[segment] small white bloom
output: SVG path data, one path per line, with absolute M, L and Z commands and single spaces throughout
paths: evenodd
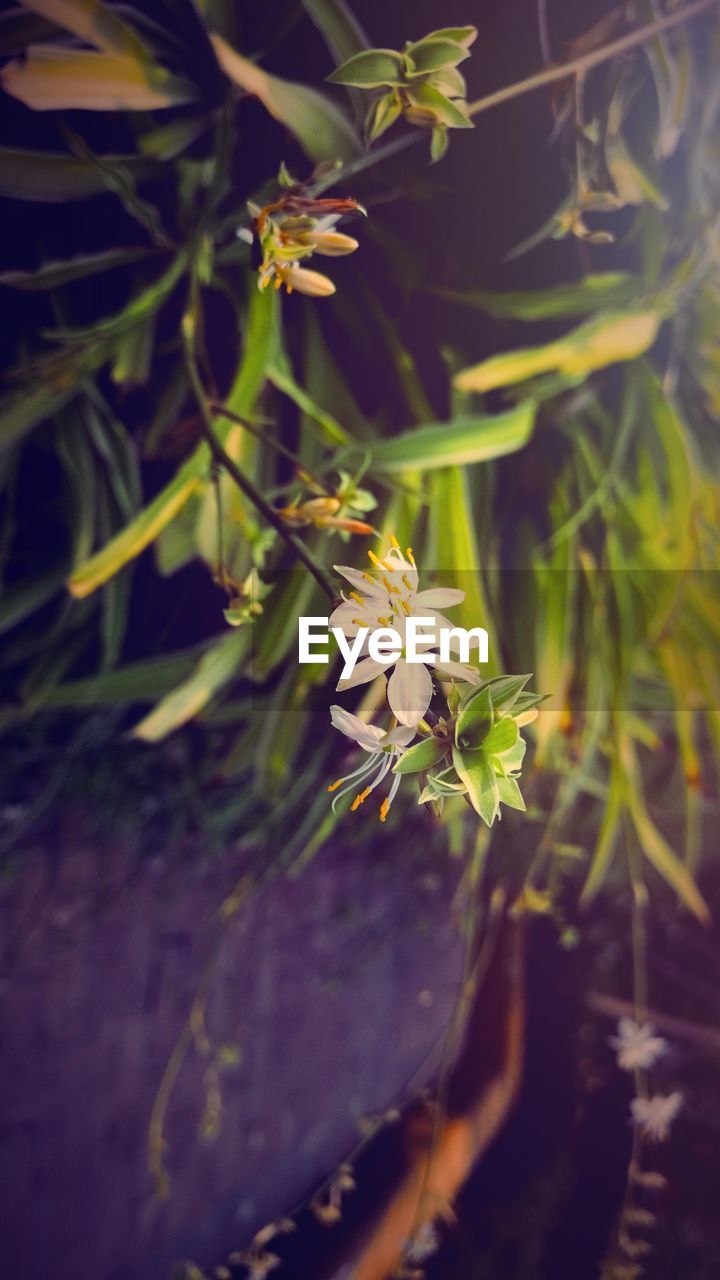
M 656 1034 L 654 1029 L 649 1023 L 639 1024 L 631 1017 L 621 1017 L 618 1023 L 617 1036 L 610 1038 L 609 1044 L 617 1051 L 618 1065 L 624 1070 L 629 1071 L 650 1069 L 667 1052 L 668 1046 L 667 1041 Z
M 377 726 L 366 724 L 353 714 L 338 705 L 333 705 L 330 709 L 332 724 L 341 732 L 356 742 L 369 756 L 357 770 L 333 782 L 328 788 L 328 792 L 337 792 L 332 803 L 333 812 L 338 801 L 351 790 L 356 790 L 362 784 L 353 801 L 351 810 L 355 811 L 384 779 L 390 771 L 395 760 L 407 746 L 415 735 L 415 728 L 399 725 L 389 731 L 385 731 Z M 393 776 L 390 792 L 380 807 L 380 820 L 384 823 L 401 781 L 401 774 Z
M 372 551 L 368 552 L 375 572 L 362 572 L 348 566 L 333 566 L 354 588 L 330 616 L 330 625 L 341 629 L 348 639 L 355 637 L 361 628 L 367 628 L 366 649 L 373 631 L 392 627 L 403 640 L 403 654 L 382 662 L 368 656 L 357 662 L 351 676 L 337 683 L 338 692 L 368 682 L 392 668 L 388 683 L 388 703 L 400 724 L 415 727 L 424 716 L 432 697 L 432 680 L 428 667 L 432 666 L 441 675 L 451 676 L 469 683 L 478 683 L 478 675 L 472 668 L 454 661 L 442 662 L 435 651 L 427 651 L 422 662 L 407 662 L 404 656 L 404 642 L 408 618 L 429 618 L 434 625 L 435 635 L 452 628 L 452 624 L 439 610 L 463 602 L 466 593 L 456 589 L 441 588 L 418 591 L 418 571 L 410 548 L 402 555 L 395 538 L 390 551 L 380 559 Z
M 433 1223 L 428 1221 L 422 1224 L 406 1244 L 403 1255 L 406 1260 L 413 1263 L 420 1263 L 425 1261 L 438 1251 L 440 1244 L 440 1238 L 438 1232 Z
M 669 1095 L 656 1095 L 650 1098 L 634 1098 L 631 1103 L 631 1108 L 633 1123 L 640 1128 L 644 1137 L 653 1142 L 665 1142 L 669 1136 L 670 1128 L 683 1104 L 683 1093 L 676 1091 Z

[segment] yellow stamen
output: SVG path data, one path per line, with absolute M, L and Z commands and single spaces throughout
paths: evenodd
M 407 601 L 403 599 L 400 603 L 403 609 L 407 616 L 410 616 L 411 612 L 410 606 L 408 605 Z
M 374 552 L 372 550 L 368 550 L 368 556 L 376 567 L 381 568 L 383 567 L 381 562 Z
M 365 603 L 362 597 L 361 597 L 355 592 L 349 592 L 349 598 L 354 600 L 357 603 L 363 608 Z
M 415 563 L 411 547 L 406 548 L 406 556 L 412 566 L 415 567 Z
M 366 624 L 363 620 L 355 618 L 351 619 L 352 624 L 363 628 Z
M 390 807 L 389 799 L 387 797 L 382 803 L 380 809 L 380 821 L 384 823 L 387 817 L 388 812 Z
M 408 590 L 412 592 L 413 588 L 406 574 L 402 574 L 402 579 L 403 583 Z
M 369 786 L 362 792 L 356 796 L 351 806 L 351 810 L 352 812 L 356 811 L 359 806 L 363 804 L 365 800 L 372 790 Z
M 286 282 L 286 292 L 289 296 L 293 291 L 293 285 Z
M 375 584 L 375 580 L 372 575 L 366 572 L 362 572 L 362 577 L 369 583 L 374 586 Z
M 390 627 L 390 619 L 380 616 L 378 616 L 377 620 L 379 624 L 383 627 Z
M 391 533 L 390 540 L 392 547 L 399 550 L 400 549 L 400 545 L 395 535 Z
M 342 778 L 337 780 L 331 784 L 327 787 L 327 791 L 331 793 L 335 791 L 341 785 L 344 780 Z
M 381 574 L 380 577 L 383 584 L 388 592 L 388 593 L 392 593 L 394 589 L 391 585 L 386 576 Z
M 276 275 L 273 282 L 275 290 L 279 290 L 282 285 L 282 278 L 278 275 Z

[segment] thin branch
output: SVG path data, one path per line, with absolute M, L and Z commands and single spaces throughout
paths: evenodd
M 317 561 L 301 539 L 285 525 L 275 510 L 229 455 L 215 433 L 211 409 L 200 378 L 194 347 L 194 320 L 190 311 L 183 316 L 182 330 L 187 368 L 191 384 L 201 415 L 201 432 L 209 447 L 213 458 L 230 476 L 241 491 L 282 539 L 286 542 L 316 580 L 331 601 L 335 601 L 338 592 L 333 578 Z
M 467 105 L 470 116 L 476 116 L 501 104 L 572 76 L 578 76 L 674 27 L 691 21 L 718 4 L 720 0 L 694 0 L 694 2 L 655 21 L 565 63 L 549 66 L 530 76 L 478 99 Z M 425 138 L 425 132 L 419 129 L 358 158 L 316 182 L 311 189 L 314 196 L 330 188 L 364 170 L 388 159 Z
M 263 443 L 268 445 L 287 459 L 292 462 L 295 467 L 299 468 L 321 488 L 327 493 L 332 492 L 314 472 L 310 470 L 298 455 L 284 445 L 274 436 L 261 429 L 258 424 L 229 409 L 219 400 L 209 397 L 207 403 L 212 412 L 242 427 Z

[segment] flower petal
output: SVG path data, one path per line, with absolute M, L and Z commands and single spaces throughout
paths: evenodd
M 380 663 L 369 657 L 357 662 L 351 675 L 346 679 L 340 679 L 336 687 L 336 691 L 341 691 L 369 682 L 381 674 L 393 663 L 394 659 L 390 659 L 384 663 Z
M 334 570 L 340 574 L 359 592 L 366 596 L 383 596 L 387 594 L 385 588 L 371 577 L 349 566 L 333 565 Z
M 384 735 L 384 731 L 375 725 L 366 724 L 358 717 L 335 703 L 330 708 L 331 719 L 333 726 L 345 735 L 355 741 L 366 751 L 377 751 L 380 740 Z
M 401 724 L 408 726 L 416 726 L 427 710 L 432 696 L 432 681 L 425 662 L 409 664 L 402 659 L 398 659 L 388 685 L 388 700 L 393 713 Z
M 465 592 L 458 589 L 448 588 L 431 588 L 419 592 L 414 595 L 412 603 L 414 611 L 422 612 L 425 607 L 435 610 L 453 606 L 463 602 L 465 598 Z

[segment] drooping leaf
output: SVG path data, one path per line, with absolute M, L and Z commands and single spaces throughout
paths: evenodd
M 449 99 L 430 83 L 421 81 L 412 84 L 407 91 L 413 104 L 432 115 L 438 123 L 450 128 L 474 128 L 473 121 L 467 113 L 467 109 L 457 101 Z
M 536 406 L 529 400 L 497 415 L 468 415 L 456 418 L 446 423 L 427 424 L 416 429 L 381 441 L 372 447 L 373 468 L 389 474 L 412 469 L 422 471 L 455 466 L 461 467 L 514 453 L 529 441 L 534 426 Z
M 4 147 L 0 147 L 0 196 L 42 203 L 59 203 L 83 200 L 108 191 L 100 171 L 89 162 L 72 156 Z M 102 158 L 113 168 L 126 171 L 134 180 L 141 181 L 158 174 L 157 162 L 144 157 L 119 155 Z
M 118 14 L 100 0 L 22 0 L 24 6 L 97 48 L 108 53 L 119 53 L 129 55 L 140 61 L 146 61 L 149 56 L 147 47 L 128 24 L 122 21 Z
M 67 260 L 50 260 L 33 269 L 0 271 L 0 285 L 28 292 L 37 292 L 56 288 L 68 283 L 123 266 L 148 256 L 148 250 L 140 246 L 128 246 L 109 249 L 93 253 L 81 254 Z
M 348 120 L 330 100 L 317 91 L 306 86 L 271 75 L 238 53 L 221 36 L 214 34 L 212 41 L 220 65 L 227 75 L 247 93 L 258 97 L 270 114 L 292 132 L 307 155 L 316 162 L 331 160 L 346 160 L 358 155 L 361 149 L 359 140 Z
M 581 377 L 612 364 L 637 358 L 653 345 L 665 312 L 647 309 L 640 311 L 606 313 L 587 322 L 560 339 L 542 346 L 524 348 L 494 356 L 458 373 L 453 381 L 459 391 L 480 393 L 515 384 L 533 376 L 555 370 L 566 376 Z
M 578 316 L 594 312 L 603 307 L 619 307 L 635 300 L 642 289 L 642 282 L 636 277 L 624 272 L 605 272 L 586 276 L 579 282 L 552 286 L 536 291 L 481 292 L 477 291 L 440 291 L 440 296 L 464 306 L 486 312 L 493 316 L 515 318 L 530 321 L 549 318 Z
M 250 627 L 229 630 L 221 640 L 205 653 L 189 676 L 175 689 L 165 696 L 157 706 L 134 727 L 133 736 L 147 742 L 160 741 L 194 717 L 205 707 L 215 694 L 234 678 L 247 655 L 250 643 Z
M 41 111 L 71 109 L 99 111 L 142 111 L 163 109 L 194 101 L 198 91 L 187 81 L 173 75 L 157 64 L 143 64 L 130 55 L 105 53 L 81 49 L 72 50 L 60 45 L 30 46 L 23 58 L 9 62 L 0 73 L 0 82 L 5 91 L 32 109 Z

